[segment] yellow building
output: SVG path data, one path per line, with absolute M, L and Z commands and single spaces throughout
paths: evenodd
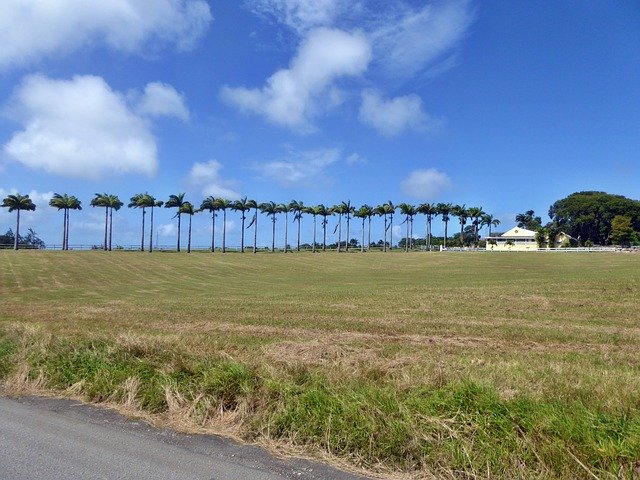
M 538 247 L 535 237 L 536 233 L 537 232 L 518 227 L 514 227 L 503 234 L 498 236 L 486 237 L 486 249 L 494 251 L 536 251 Z

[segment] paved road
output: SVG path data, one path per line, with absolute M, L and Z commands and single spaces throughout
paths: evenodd
M 355 480 L 364 478 L 337 471 L 324 465 L 302 460 L 281 460 L 256 447 L 240 445 L 229 440 L 214 436 L 184 435 L 151 427 L 144 422 L 128 420 L 114 412 L 71 401 L 30 397 L 11 399 L 0 397 L 0 480 L 54 480 L 71 479 L 94 480 L 102 479 L 169 480 L 173 479 L 186 480 L 248 480 L 317 479 Z

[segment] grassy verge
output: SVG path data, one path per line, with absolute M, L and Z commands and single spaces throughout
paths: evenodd
M 0 261 L 10 268 L 0 269 L 0 373 L 8 392 L 49 392 L 106 404 L 182 430 L 221 432 L 249 440 L 343 460 L 387 477 L 574 478 L 640 478 L 640 366 L 636 352 L 640 333 L 637 315 L 640 259 L 633 256 L 593 255 L 309 255 L 289 256 L 155 255 L 47 252 L 0 253 Z

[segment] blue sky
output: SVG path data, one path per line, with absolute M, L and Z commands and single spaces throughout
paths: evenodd
M 516 214 L 533 208 L 546 221 L 549 204 L 577 190 L 601 190 L 638 199 L 640 180 L 640 4 L 635 1 L 534 2 L 530 1 L 286 0 L 207 1 L 201 0 L 127 0 L 95 3 L 82 0 L 4 0 L 0 8 L 0 193 L 30 193 L 39 209 L 25 216 L 24 227 L 32 227 L 48 243 L 60 242 L 62 214 L 45 205 L 53 192 L 73 194 L 83 200 L 84 211 L 72 214 L 70 244 L 100 244 L 104 213 L 88 205 L 95 192 L 117 193 L 125 203 L 135 193 L 148 191 L 161 200 L 181 191 L 197 206 L 205 196 L 248 197 L 263 201 L 335 204 L 348 199 L 354 204 L 448 202 L 482 207 L 510 227 Z M 124 208 L 114 218 L 114 244 L 129 245 L 138 242 L 140 213 Z M 163 210 L 156 215 L 161 244 L 175 243 L 173 211 Z M 207 245 L 211 221 L 202 213 L 194 218 L 194 244 Z M 239 244 L 239 218 L 230 212 L 228 244 Z M 260 219 L 259 244 L 270 244 L 270 229 L 265 217 Z M 0 231 L 13 227 L 14 216 L 0 211 Z M 304 219 L 303 237 L 310 242 L 311 221 Z M 418 219 L 414 236 L 423 235 L 423 220 Z M 434 234 L 442 233 L 441 221 L 435 221 Z

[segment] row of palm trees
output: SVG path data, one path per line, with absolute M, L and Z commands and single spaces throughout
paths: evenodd
M 492 227 L 499 225 L 500 221 L 484 211 L 481 207 L 467 207 L 448 203 L 424 203 L 417 206 L 406 203 L 395 205 L 390 201 L 374 207 L 364 204 L 357 209 L 348 201 L 329 207 L 322 204 L 314 206 L 305 206 L 302 201 L 293 200 L 287 204 L 271 202 L 259 203 L 246 197 L 234 201 L 210 196 L 203 200 L 198 208 L 184 198 L 185 194 L 172 195 L 164 202 L 147 193 L 140 193 L 131 197 L 128 207 L 142 210 L 142 220 L 140 250 L 145 251 L 145 217 L 150 208 L 149 252 L 153 252 L 153 237 L 154 207 L 175 208 L 177 221 L 177 251 L 181 250 L 181 219 L 184 214 L 189 216 L 187 253 L 191 251 L 192 216 L 207 210 L 211 215 L 212 224 L 211 235 L 211 252 L 216 249 L 215 241 L 216 219 L 220 211 L 223 215 L 221 252 L 226 252 L 226 233 L 227 211 L 232 210 L 241 213 L 241 251 L 245 252 L 245 230 L 253 227 L 253 252 L 257 252 L 257 231 L 259 211 L 272 220 L 272 236 L 271 251 L 275 251 L 276 228 L 277 216 L 284 213 L 284 252 L 289 251 L 288 238 L 289 214 L 293 215 L 293 222 L 297 224 L 297 243 L 296 250 L 300 251 L 301 222 L 304 214 L 313 216 L 313 252 L 320 246 L 317 241 L 317 221 L 319 216 L 322 230 L 322 251 L 326 250 L 328 218 L 336 214 L 338 218 L 333 234 L 338 233 L 337 251 L 349 250 L 350 224 L 353 217 L 362 221 L 360 249 L 365 251 L 365 222 L 368 227 L 367 249 L 371 248 L 371 221 L 374 216 L 384 217 L 384 232 L 383 251 L 393 247 L 393 227 L 394 215 L 398 210 L 405 220 L 400 225 L 406 225 L 406 237 L 404 247 L 406 251 L 413 248 L 413 222 L 416 215 L 421 214 L 425 216 L 425 242 L 428 250 L 432 245 L 432 221 L 439 215 L 444 223 L 444 248 L 448 237 L 448 224 L 452 217 L 457 217 L 460 225 L 460 242 L 464 244 L 464 229 L 468 222 L 472 225 L 474 242 L 478 244 L 480 228 L 488 225 L 490 237 Z M 97 192 L 89 205 L 105 208 L 104 250 L 112 250 L 113 212 L 125 206 L 117 195 Z M 71 210 L 82 210 L 81 201 L 74 196 L 55 193 L 48 205 L 64 212 L 62 249 L 67 250 L 69 246 L 69 214 Z M 16 238 L 14 248 L 18 248 L 20 210 L 35 210 L 35 206 L 28 195 L 8 195 L 3 201 L 2 207 L 7 207 L 10 211 L 17 211 Z M 342 241 L 343 219 L 346 224 L 346 241 Z M 249 225 L 245 227 L 247 216 L 253 210 Z

